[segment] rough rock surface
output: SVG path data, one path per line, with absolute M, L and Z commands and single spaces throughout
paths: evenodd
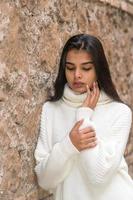
M 19 0 L 1 0 L 0 3 L 0 90 L 0 179 L 0 200 L 35 200 L 52 199 L 52 197 L 47 198 L 47 193 L 38 187 L 34 170 L 35 163 L 33 155 L 37 140 L 39 129 L 40 114 L 42 105 L 46 97 L 48 90 L 52 90 L 52 84 L 55 79 L 58 68 L 59 58 L 62 47 L 65 41 L 71 36 L 78 33 L 88 33 L 96 35 L 103 43 L 110 66 L 112 76 L 120 95 L 124 101 L 133 107 L 133 41 L 133 18 L 131 8 L 133 1 L 122 1 L 126 7 L 115 5 L 115 1 L 117 4 L 121 1 L 85 0 Z M 131 130 L 130 137 L 125 155 L 129 166 L 129 173 L 133 176 L 133 134 Z

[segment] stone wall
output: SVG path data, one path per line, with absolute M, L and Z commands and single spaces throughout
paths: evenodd
M 112 6 L 113 6 L 126 12 L 127 12 L 132 15 L 133 13 L 133 0 L 100 0 L 100 1 L 111 5 Z
M 0 3 L 0 92 L 0 156 L 0 200 L 44 200 L 48 194 L 38 187 L 34 170 L 35 163 L 33 155 L 37 140 L 39 129 L 40 114 L 42 105 L 47 95 L 47 91 L 52 90 L 52 84 L 55 79 L 58 68 L 59 56 L 64 42 L 71 36 L 78 33 L 88 33 L 96 35 L 102 42 L 110 65 L 111 73 L 117 89 L 122 99 L 132 107 L 133 107 L 133 80 L 133 38 L 132 34 L 133 30 L 133 21 L 132 10 L 116 6 L 113 2 L 119 1 L 87 0 L 1 0 Z M 129 166 L 129 173 L 133 176 L 133 134 L 131 133 L 125 155 Z M 132 0 L 124 1 L 128 6 L 132 6 Z

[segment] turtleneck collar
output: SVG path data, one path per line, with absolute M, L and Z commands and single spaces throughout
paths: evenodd
M 87 96 L 87 93 L 80 94 L 76 93 L 66 84 L 65 83 L 64 92 L 62 98 L 63 101 L 67 104 L 73 107 L 78 107 L 82 106 L 83 101 L 84 101 Z M 113 100 L 102 90 L 101 89 L 99 98 L 97 104 L 97 105 L 101 105 L 106 104 L 113 101 Z

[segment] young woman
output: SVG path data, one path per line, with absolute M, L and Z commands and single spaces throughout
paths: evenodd
M 35 171 L 37 175 L 39 185 L 46 190 L 52 192 L 54 196 L 54 200 L 115 200 L 121 199 L 126 200 L 133 200 L 133 181 L 128 173 L 128 167 L 124 158 L 124 154 L 130 131 L 132 114 L 130 108 L 121 101 L 113 84 L 108 65 L 101 42 L 96 37 L 85 34 L 79 34 L 70 38 L 65 45 L 61 57 L 59 70 L 54 87 L 56 92 L 44 104 L 42 109 L 40 133 L 35 153 L 36 163 Z

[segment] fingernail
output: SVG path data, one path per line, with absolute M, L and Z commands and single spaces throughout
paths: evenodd
M 89 88 L 88 83 L 86 86 L 88 92 Z

